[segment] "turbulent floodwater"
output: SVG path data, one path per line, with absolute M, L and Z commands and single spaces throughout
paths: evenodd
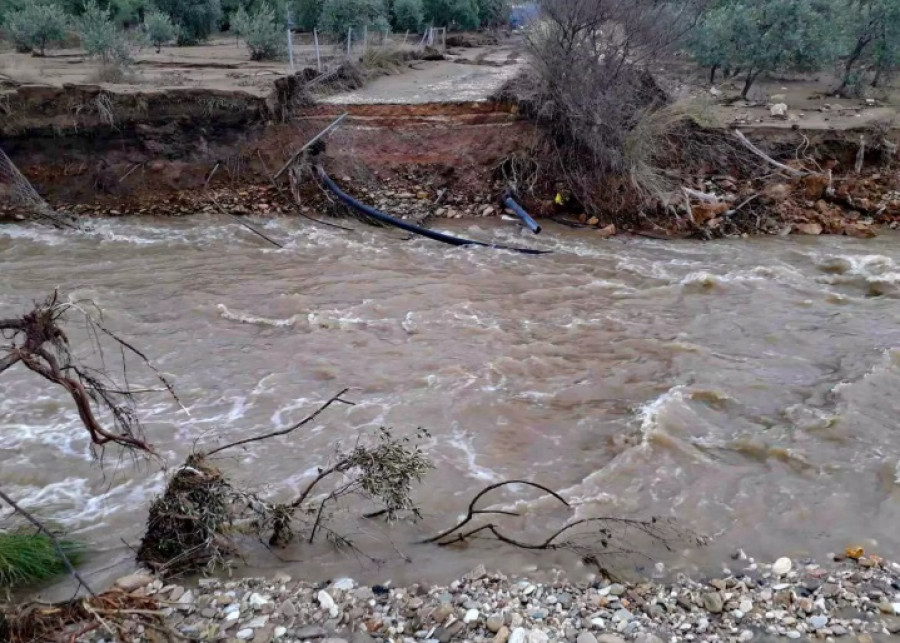
M 421 524 L 393 529 L 393 544 L 376 525 L 353 523 L 345 527 L 360 548 L 387 561 L 380 565 L 324 545 L 287 552 L 292 562 L 280 562 L 264 551 L 252 553 L 244 572 L 288 571 L 313 577 L 345 575 L 382 580 L 447 580 L 481 562 L 510 571 L 576 564 L 564 555 L 532 556 L 483 543 L 450 552 L 409 544 L 455 520 L 477 489 L 505 478 L 528 478 L 553 487 L 574 501 L 573 515 L 670 516 L 715 538 L 711 547 L 667 554 L 669 566 L 712 565 L 738 546 L 762 558 L 807 552 L 815 555 L 874 538 L 881 553 L 897 555 L 900 496 L 900 239 L 780 238 L 710 243 L 618 239 L 609 241 L 551 226 L 538 240 L 519 236 L 511 224 L 457 226 L 455 233 L 554 249 L 553 255 L 534 257 L 482 249 L 454 249 L 369 228 L 353 234 L 279 221 L 268 223 L 267 233 L 290 242 L 284 251 L 267 249 L 245 229 L 198 216 L 178 221 L 122 220 L 101 222 L 88 237 L 12 225 L 0 227 L 0 317 L 11 317 L 54 288 L 101 305 L 108 325 L 132 340 L 174 379 L 189 416 L 159 393 L 141 396 L 148 437 L 171 464 L 179 463 L 195 442 L 208 446 L 292 423 L 346 385 L 358 406 L 332 409 L 310 429 L 258 445 L 220 462 L 229 475 L 264 492 L 296 491 L 340 445 L 382 424 L 405 434 L 425 426 L 433 436 L 426 445 L 438 468 L 416 495 L 426 510 Z M 9 371 L 0 378 L 0 485 L 25 506 L 62 525 L 97 550 L 88 563 L 96 575 L 109 576 L 126 569 L 152 497 L 164 484 L 158 465 L 118 462 L 110 451 L 103 470 L 94 462 L 70 401 L 35 377 Z M 536 539 L 568 516 L 540 501 L 513 529 Z M 153 385 L 134 368 L 132 385 Z M 523 495 L 509 491 L 496 499 L 510 504 Z

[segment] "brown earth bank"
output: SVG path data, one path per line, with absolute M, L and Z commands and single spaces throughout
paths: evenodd
M 747 129 L 747 137 L 768 154 L 789 166 L 780 170 L 750 151 L 727 130 L 683 123 L 660 139 L 654 160 L 662 189 L 656 194 L 634 193 L 632 177 L 625 175 L 609 188 L 609 211 L 589 212 L 565 196 L 562 177 L 551 175 L 540 130 L 513 106 L 500 102 L 409 104 L 315 104 L 302 92 L 302 78 L 280 79 L 268 97 L 237 91 L 190 88 L 118 93 L 93 85 L 19 86 L 0 95 L 0 146 L 52 206 L 90 215 L 151 214 L 184 215 L 224 207 L 236 214 L 278 215 L 300 211 L 341 214 L 313 181 L 299 175 L 291 183 L 292 198 L 275 190 L 269 178 L 296 150 L 343 112 L 349 115 L 328 141 L 325 166 L 338 182 L 358 198 L 405 218 L 488 216 L 501 214 L 500 198 L 512 178 L 517 180 L 522 201 L 534 214 L 601 229 L 605 237 L 623 230 L 654 236 L 710 238 L 758 233 L 784 233 L 874 235 L 878 225 L 897 226 L 900 221 L 900 177 L 896 169 L 897 132 L 867 128 L 841 131 L 764 128 Z M 17 217 L 15 208 L 5 207 L 5 217 Z

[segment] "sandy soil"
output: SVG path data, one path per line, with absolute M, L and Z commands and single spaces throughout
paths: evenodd
M 887 88 L 869 89 L 865 98 L 841 99 L 827 95 L 836 82 L 830 74 L 823 73 L 813 77 L 789 76 L 761 80 L 752 92 L 752 102 L 738 100 L 741 79 L 721 82 L 711 91 L 706 72 L 689 63 L 674 61 L 658 69 L 675 95 L 702 99 L 709 104 L 709 115 L 721 126 L 838 130 L 875 126 L 900 127 L 900 81 Z M 464 102 L 484 100 L 527 63 L 520 44 L 507 39 L 498 45 L 449 50 L 447 61 L 417 61 L 402 73 L 379 78 L 360 90 L 335 95 L 325 99 L 332 104 L 374 104 Z M 260 96 L 268 94 L 274 80 L 291 72 L 286 62 L 253 63 L 245 46 L 231 38 L 217 37 L 205 45 L 194 47 L 167 47 L 159 54 L 148 48 L 137 52 L 135 69 L 123 83 L 100 83 L 115 91 L 128 92 L 187 87 L 246 92 Z M 61 85 L 67 83 L 99 83 L 98 64 L 76 49 L 54 50 L 45 58 L 11 52 L 0 45 L 0 84 L 5 77 L 20 83 Z M 309 34 L 296 34 L 295 39 L 295 67 L 316 66 L 316 55 Z M 322 46 L 323 66 L 344 54 L 334 46 Z M 784 102 L 789 108 L 787 119 L 772 117 L 769 106 Z M 398 39 L 391 46 L 409 46 Z
M 720 126 L 751 128 L 798 128 L 816 130 L 844 130 L 870 126 L 900 127 L 900 79 L 885 88 L 868 88 L 864 96 L 851 99 L 839 98 L 829 94 L 838 83 L 832 74 L 822 73 L 811 76 L 795 75 L 783 75 L 759 80 L 751 90 L 749 101 L 740 100 L 743 79 L 738 78 L 725 81 L 720 77 L 716 85 L 711 87 L 705 70 L 699 70 L 694 64 L 670 64 L 659 71 L 668 79 L 667 86 L 677 95 L 701 99 L 710 103 L 710 114 Z M 788 105 L 787 118 L 773 117 L 770 106 L 780 103 Z
M 394 103 L 415 104 L 453 102 L 468 102 L 485 100 L 522 69 L 525 59 L 518 45 L 513 43 L 495 46 L 466 49 L 450 49 L 447 53 L 448 61 L 421 61 L 414 63 L 408 71 L 402 74 L 379 78 L 358 90 L 335 95 L 324 100 L 336 104 L 373 104 Z
M 18 83 L 61 85 L 67 83 L 86 84 L 95 83 L 123 92 L 188 87 L 247 92 L 260 96 L 270 93 L 274 79 L 290 74 L 288 62 L 252 62 L 246 47 L 232 38 L 218 37 L 203 45 L 192 47 L 164 47 L 159 55 L 152 49 L 141 49 L 135 56 L 136 63 L 124 83 L 101 82 L 98 62 L 87 58 L 79 49 L 52 50 L 47 57 L 37 57 L 0 49 L 0 80 L 5 76 Z M 315 49 L 302 34 L 295 38 L 295 65 L 298 69 L 307 66 L 317 66 Z M 326 64 L 339 55 L 332 46 L 322 47 L 322 63 Z

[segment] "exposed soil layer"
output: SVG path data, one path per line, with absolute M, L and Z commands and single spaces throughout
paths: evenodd
M 229 202 L 241 201 L 239 211 L 284 212 L 289 204 L 258 197 L 261 190 L 270 188 L 269 175 L 307 141 L 344 111 L 350 114 L 328 141 L 327 167 L 334 174 L 375 189 L 383 181 L 402 178 L 394 187 L 422 192 L 450 191 L 467 198 L 481 198 L 494 190 L 491 168 L 511 153 L 528 145 L 535 131 L 510 108 L 492 103 L 458 103 L 442 105 L 329 105 L 297 106 L 295 92 L 277 92 L 265 99 L 244 93 L 201 90 L 170 90 L 165 92 L 112 94 L 96 86 L 43 87 L 24 86 L 8 94 L 3 104 L 7 117 L 0 124 L 0 138 L 9 157 L 52 205 L 82 212 L 186 214 L 211 205 L 203 188 L 233 193 Z M 312 197 L 319 193 L 315 186 L 299 186 Z
M 831 185 L 782 177 L 739 145 L 728 131 L 687 127 L 660 144 L 657 161 L 671 189 L 668 195 L 648 198 L 629 218 L 615 212 L 584 215 L 578 204 L 557 202 L 558 177 L 542 174 L 540 132 L 512 106 L 495 102 L 403 104 L 315 104 L 302 92 L 302 83 L 291 77 L 277 81 L 275 90 L 265 99 L 249 93 L 204 89 L 174 89 L 152 92 L 112 93 L 98 86 L 22 86 L 2 95 L 0 139 L 9 156 L 51 205 L 86 214 L 185 214 L 216 209 L 213 198 L 236 214 L 287 214 L 297 209 L 339 213 L 314 182 L 297 176 L 290 186 L 298 205 L 276 192 L 268 178 L 291 154 L 342 113 L 349 115 L 327 142 L 325 166 L 349 191 L 376 205 L 410 218 L 484 216 L 500 213 L 499 200 L 509 178 L 509 160 L 538 157 L 523 201 L 538 216 L 562 216 L 577 224 L 602 227 L 607 235 L 623 229 L 656 235 L 705 238 L 753 233 L 842 233 L 869 237 L 875 224 L 896 225 L 900 215 L 900 179 L 893 167 L 897 154 L 889 132 L 755 129 L 748 135 L 766 152 L 799 168 L 832 173 Z M 869 139 L 859 174 L 855 170 L 861 134 Z M 710 200 L 685 199 L 682 186 L 705 193 Z M 611 186 L 610 201 L 618 199 Z

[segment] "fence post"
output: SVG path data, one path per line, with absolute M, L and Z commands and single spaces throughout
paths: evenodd
M 291 73 L 294 74 L 295 72 L 292 31 L 293 25 L 291 12 L 289 8 L 286 8 L 287 28 L 287 45 L 290 65 Z
M 368 26 L 364 24 L 363 37 L 363 45 L 364 45 L 363 49 L 364 53 L 368 50 Z
M 348 60 L 351 56 L 352 42 L 352 27 L 348 28 L 347 50 L 347 54 Z
M 316 51 L 317 63 L 317 71 L 321 74 L 321 58 L 319 41 L 317 33 L 317 29 L 314 29 L 314 39 Z

